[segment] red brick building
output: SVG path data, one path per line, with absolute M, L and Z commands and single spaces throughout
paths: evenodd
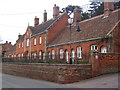
M 68 17 L 67 13 L 64 13 L 60 14 L 59 7 L 55 5 L 54 4 L 53 11 L 53 18 L 49 20 L 47 20 L 47 13 L 48 12 L 44 11 L 44 17 L 43 21 L 44 21 L 43 23 L 39 24 L 39 18 L 35 17 L 34 22 L 34 26 L 29 26 L 29 24 L 24 35 L 20 35 L 19 34 L 18 39 L 16 43 L 16 56 L 20 57 L 21 56 L 31 56 L 29 57 L 36 56 L 41 56 L 39 57 L 46 56 L 47 54 L 47 48 L 46 48 L 49 43 L 55 38 L 58 36 L 61 31 L 62 30 L 66 27 L 67 23 Z
M 79 7 L 74 10 L 74 21 L 71 26 L 71 31 L 68 22 L 68 17 L 67 13 L 65 13 L 59 14 L 59 7 L 55 5 L 54 4 L 53 11 L 53 18 L 49 20 L 47 20 L 47 12 L 45 11 L 43 15 L 44 15 L 44 22 L 40 24 L 39 23 L 39 18 L 35 17 L 34 22 L 34 26 L 28 26 L 24 35 L 19 35 L 16 44 L 16 56 L 20 57 L 21 56 L 31 56 L 29 57 L 35 56 L 33 57 L 39 56 L 44 59 L 45 59 L 45 56 L 48 56 L 50 60 L 51 59 L 55 60 L 56 59 L 64 60 L 67 62 L 69 62 L 70 56 L 71 55 L 73 61 L 77 60 L 78 61 L 88 61 L 89 59 L 89 54 L 91 51 L 95 51 L 103 53 L 120 53 L 120 20 L 119 16 L 120 10 L 114 10 L 114 3 L 110 2 L 111 3 L 106 2 L 104 5 L 104 14 L 82 21 L 80 21 L 81 19 L 81 15 L 79 11 Z M 80 31 L 78 32 L 77 30 L 79 29 Z
M 12 45 L 11 42 L 6 41 L 4 44 L 1 44 L 2 50 L 1 48 L 3 58 L 5 55 L 5 57 L 8 56 L 13 57 L 13 52 L 15 52 L 15 45 Z M 9 55 L 8 53 L 9 51 Z M 14 54 L 15 56 L 15 53 Z

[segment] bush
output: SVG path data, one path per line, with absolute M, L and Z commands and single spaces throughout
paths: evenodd
M 88 64 L 90 62 L 88 61 L 78 61 L 78 64 Z

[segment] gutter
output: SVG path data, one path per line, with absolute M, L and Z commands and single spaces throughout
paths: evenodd
M 101 37 L 97 37 L 99 38 L 95 38 L 83 40 L 70 42 L 58 44 L 52 45 L 47 46 L 47 48 L 56 47 L 57 46 L 68 45 L 77 43 L 90 41 L 94 40 L 98 40 L 103 38 Z

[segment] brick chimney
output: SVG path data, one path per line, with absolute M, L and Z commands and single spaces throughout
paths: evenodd
M 53 18 L 56 18 L 59 14 L 60 10 L 59 12 L 59 8 L 60 7 L 56 6 L 56 3 L 53 8 Z
M 80 22 L 81 20 L 81 9 L 78 7 L 77 6 L 74 10 L 74 22 Z
M 114 9 L 114 2 L 110 2 L 109 0 L 104 0 L 104 16 L 109 16 L 110 14 Z
M 11 44 L 11 42 L 8 43 Z
M 43 15 L 44 22 L 48 21 L 47 20 L 47 13 L 45 9 Z
M 34 21 L 34 26 L 40 25 L 39 24 L 39 18 L 36 17 L 38 16 L 35 16 Z

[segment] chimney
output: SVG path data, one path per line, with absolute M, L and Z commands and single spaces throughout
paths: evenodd
M 11 44 L 11 42 L 8 43 Z
M 34 21 L 34 26 L 40 25 L 39 24 L 39 18 L 36 17 L 38 16 L 35 16 Z
M 8 41 L 5 42 L 8 43 Z
M 104 0 L 104 16 L 109 16 L 110 14 L 114 9 L 114 2 L 110 2 L 109 0 Z
M 45 9 L 44 12 L 43 17 L 45 23 L 47 20 L 47 13 Z
M 20 38 L 22 36 L 19 32 L 18 38 Z
M 81 20 L 81 9 L 78 7 L 77 6 L 74 10 L 74 22 L 80 22 Z
M 59 8 L 60 7 L 56 6 L 56 3 L 53 8 L 53 18 L 56 18 L 59 14 L 60 10 L 59 12 Z

